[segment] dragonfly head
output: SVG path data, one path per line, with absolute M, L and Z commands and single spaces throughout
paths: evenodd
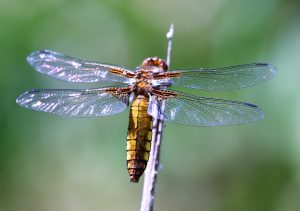
M 160 69 L 164 70 L 164 72 L 168 70 L 168 66 L 165 61 L 157 57 L 150 57 L 148 58 L 147 58 L 143 61 L 141 65 L 142 67 L 149 66 L 154 66 L 160 68 Z

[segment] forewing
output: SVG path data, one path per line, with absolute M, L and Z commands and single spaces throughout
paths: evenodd
M 171 79 L 173 86 L 181 86 L 189 88 L 208 90 L 229 90 L 247 87 L 253 86 L 264 82 L 272 78 L 276 74 L 277 70 L 273 65 L 265 63 L 255 63 L 251 64 L 246 64 L 227 67 L 221 68 L 204 69 L 186 70 L 170 71 L 170 75 L 177 76 Z
M 67 56 L 60 53 L 48 50 L 41 50 L 43 51 L 32 52 L 27 58 L 28 62 L 38 71 L 44 74 L 48 75 L 57 79 L 64 80 L 70 82 L 104 82 L 111 81 L 116 82 L 129 83 L 130 81 L 126 76 L 134 73 L 129 70 L 118 66 L 85 61 Z
M 36 90 L 32 90 L 24 93 L 18 97 L 16 102 L 23 107 L 39 111 L 46 112 L 58 115 L 66 116 L 79 117 L 93 117 L 110 115 L 118 113 L 124 111 L 127 107 L 129 100 L 129 93 L 124 92 L 116 95 L 111 92 L 107 92 L 106 89 L 75 90 L 68 90 L 54 89 L 48 90 L 38 89 Z
M 216 126 L 227 125 L 244 124 L 249 123 L 260 120 L 264 117 L 263 111 L 257 106 L 249 103 L 219 99 L 200 97 L 176 92 L 177 96 L 163 99 L 161 96 L 157 95 L 152 96 L 151 104 L 148 112 L 152 115 L 160 116 L 155 113 L 161 111 L 158 107 L 159 103 L 163 100 L 165 100 L 165 108 L 163 116 L 164 120 L 175 123 L 188 125 L 201 126 Z

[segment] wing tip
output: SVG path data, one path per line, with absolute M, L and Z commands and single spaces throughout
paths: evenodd
M 28 90 L 21 94 L 16 98 L 16 103 L 19 105 L 24 106 L 24 104 L 22 103 L 26 98 L 27 100 L 30 98 L 27 98 L 31 96 L 29 95 L 33 95 L 32 94 L 40 91 L 40 89 L 30 89 L 32 90 Z
M 259 121 L 263 119 L 265 115 L 262 109 L 258 106 L 254 104 L 246 102 L 243 103 L 243 104 L 254 109 L 256 112 L 256 114 L 253 119 L 249 120 L 249 123 Z
M 260 62 L 262 63 L 255 63 L 256 66 L 261 66 L 269 70 L 271 78 L 276 75 L 278 71 L 276 67 L 272 64 L 264 62 Z
M 18 105 L 22 105 L 20 103 L 21 97 L 22 97 L 24 93 L 20 95 L 16 98 L 16 102 Z
M 268 68 L 270 71 L 272 75 L 273 76 L 277 75 L 278 71 L 278 70 L 275 66 L 271 64 L 267 64 Z
M 25 92 L 19 95 L 16 99 L 16 103 L 19 105 L 24 107 L 24 102 L 23 104 L 24 98 L 27 94 L 28 96 L 28 91 Z
M 43 50 L 35 51 L 31 53 L 27 56 L 27 62 L 33 66 L 35 65 L 35 63 L 42 59 L 43 59 L 47 56 L 51 54 L 53 55 L 54 54 L 58 54 L 55 52 L 50 50 L 44 49 Z

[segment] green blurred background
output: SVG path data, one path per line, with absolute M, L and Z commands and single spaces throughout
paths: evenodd
M 253 124 L 237 126 L 205 128 L 166 124 L 161 155 L 163 168 L 159 175 L 155 210 L 256 211 L 287 211 L 300 210 L 300 97 L 299 93 L 300 65 L 300 1 L 296 0 L 213 0 L 117 1 L 76 1 L 0 0 L 0 96 L 0 211 L 50 211 L 139 210 L 143 184 L 143 180 L 138 184 L 130 184 L 125 162 L 125 149 L 128 118 L 128 111 L 114 116 L 90 119 L 80 119 L 64 118 L 23 109 L 15 103 L 16 97 L 26 90 L 33 88 L 53 88 L 90 87 L 96 85 L 72 85 L 41 75 L 26 63 L 26 56 L 34 50 L 50 49 L 83 59 L 115 64 L 136 68 L 145 57 L 154 56 L 165 57 L 167 44 L 165 35 L 171 21 L 175 23 L 175 33 L 171 68 L 217 67 L 263 61 L 274 64 L 280 70 L 276 78 L 256 87 L 229 92 L 196 92 L 201 95 L 252 102 L 262 107 L 266 114 L 265 120 Z

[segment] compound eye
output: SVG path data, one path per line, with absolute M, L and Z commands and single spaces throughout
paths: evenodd
M 162 68 L 164 70 L 168 70 L 168 66 L 165 62 L 161 60 L 160 62 L 160 66 L 159 64 L 160 68 Z

